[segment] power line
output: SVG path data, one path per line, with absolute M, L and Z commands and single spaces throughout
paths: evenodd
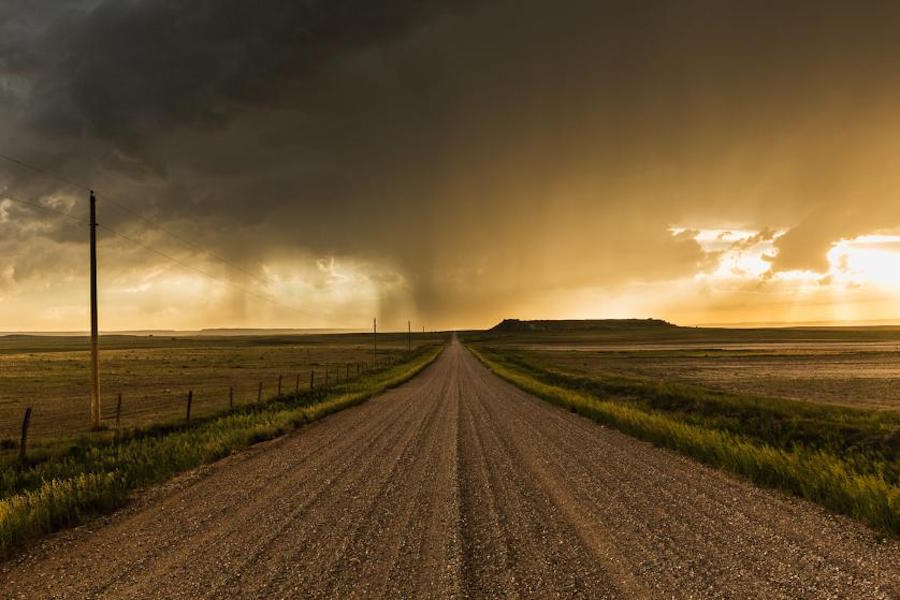
M 3 192 L 0 198 L 14 202 L 27 205 L 49 213 L 58 215 L 80 225 L 87 225 L 87 222 L 77 218 L 56 208 L 43 205 L 37 202 L 11 196 L 5 192 Z
M 91 190 L 86 186 L 82 185 L 54 172 L 8 155 L 0 153 L 0 158 L 9 162 L 57 180 L 73 187 L 89 192 Z
M 204 253 L 218 261 L 248 276 L 258 283 L 266 283 L 259 276 L 253 273 L 220 255 L 212 252 L 170 231 L 157 221 L 148 217 L 104 194 L 97 193 L 96 197 L 106 201 L 152 226 L 164 234 L 187 246 Z M 9 162 L 77 188 L 87 192 L 94 191 L 89 187 L 81 184 L 50 170 L 8 155 L 0 153 L 0 158 Z
M 138 241 L 107 226 L 98 223 L 97 227 L 134 245 L 140 247 L 182 267 L 200 274 L 210 279 L 231 287 L 245 294 L 268 302 L 280 308 L 302 312 L 308 315 L 308 312 L 298 307 L 285 305 L 279 302 L 272 297 L 254 292 L 225 279 L 218 277 L 198 268 L 188 264 L 166 253 Z
M 208 278 L 233 288 L 247 295 L 261 299 L 281 308 L 308 313 L 304 310 L 297 307 L 285 305 L 271 297 L 251 291 L 231 281 L 218 277 L 152 247 L 142 243 L 131 237 L 121 233 L 108 226 L 98 224 L 97 227 L 133 244 L 157 255 L 184 268 L 198 273 Z M 65 218 L 76 224 L 86 226 L 86 222 L 52 207 L 46 206 L 39 203 L 3 193 L 0 199 L 22 204 Z M 265 283 L 258 279 L 259 283 Z
M 247 295 L 261 299 L 281 308 L 303 312 L 308 312 L 299 308 L 282 304 L 272 297 L 254 292 L 225 279 L 218 277 L 191 265 L 168 254 L 138 241 L 107 226 L 98 223 L 97 227 L 134 245 L 140 247 L 184 268 L 198 273 L 210 279 L 231 287 Z M 26 205 L 67 219 L 79 225 L 88 225 L 86 222 L 52 207 L 45 206 L 33 201 L 11 196 L 3 192 L 2 199 Z
M 129 213 L 175 240 L 197 251 L 201 252 L 230 267 L 247 275 L 256 283 L 265 285 L 267 283 L 257 275 L 231 261 L 172 232 L 156 221 L 103 194 L 103 199 L 123 211 Z M 223 279 L 191 266 L 167 254 L 124 235 L 107 226 L 97 224 L 98 227 L 108 232 L 188 269 L 196 272 L 206 277 L 234 288 L 244 293 L 264 300 L 282 308 L 299 311 L 308 314 L 308 312 L 298 308 L 284 305 L 270 297 L 253 292 L 228 280 Z M 0 159 L 4 160 L 87 192 L 94 192 L 90 187 L 82 185 L 52 171 L 0 152 Z M 26 204 L 44 211 L 57 214 L 83 226 L 87 223 L 51 207 L 47 207 L 35 202 L 9 196 L 4 194 L 10 200 Z M 101 194 L 96 194 L 97 198 L 101 198 Z
M 259 276 L 251 272 L 223 257 L 170 231 L 158 222 L 106 196 L 101 196 L 107 201 L 120 209 L 133 215 L 158 230 L 162 233 L 195 250 L 201 252 L 230 267 L 247 275 L 258 283 L 266 283 Z

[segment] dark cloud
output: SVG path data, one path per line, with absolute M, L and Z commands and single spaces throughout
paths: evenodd
M 671 236 L 670 226 L 707 227 L 726 223 L 791 230 L 779 240 L 775 268 L 820 268 L 831 240 L 900 222 L 900 213 L 882 206 L 899 183 L 891 175 L 896 149 L 885 132 L 900 133 L 894 113 L 898 14 L 893 4 L 669 2 L 634 5 L 568 0 L 562 2 L 268 1 L 14 2 L 16 10 L 0 10 L 0 91 L 0 136 L 20 154 L 90 185 L 215 252 L 254 270 L 261 261 L 296 256 L 297 247 L 312 256 L 344 256 L 377 264 L 370 282 L 391 290 L 382 305 L 397 305 L 395 276 L 407 283 L 413 310 L 446 323 L 486 319 L 514 312 L 517 299 L 545 291 L 679 277 L 692 273 L 705 258 L 691 236 Z M 7 184 L 32 198 L 56 192 L 46 181 L 13 172 Z M 104 213 L 108 223 L 144 236 L 133 216 L 111 208 Z

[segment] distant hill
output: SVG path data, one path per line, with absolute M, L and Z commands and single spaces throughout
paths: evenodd
M 596 319 L 574 320 L 530 320 L 506 319 L 489 330 L 493 332 L 541 332 L 600 331 L 624 331 L 677 329 L 679 327 L 664 320 L 648 318 L 649 319 Z

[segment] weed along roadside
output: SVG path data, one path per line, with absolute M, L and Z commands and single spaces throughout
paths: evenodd
M 188 423 L 136 429 L 115 442 L 105 442 L 85 447 L 75 447 L 66 453 L 38 463 L 5 470 L 0 475 L 0 556 L 8 556 L 11 550 L 34 538 L 80 522 L 123 505 L 133 489 L 161 482 L 178 473 L 203 464 L 215 461 L 255 443 L 273 438 L 345 408 L 359 404 L 376 394 L 407 381 L 433 362 L 446 345 L 429 345 L 415 350 L 403 361 L 365 374 L 359 378 L 332 386 L 274 396 L 257 406 L 247 406 L 203 419 L 193 419 Z
M 793 403 L 717 393 L 685 386 L 656 385 L 645 381 L 575 377 L 532 363 L 515 351 L 476 344 L 466 345 L 492 372 L 527 392 L 636 437 L 676 451 L 708 464 L 746 477 L 756 483 L 794 493 L 834 511 L 856 518 L 886 533 L 900 536 L 900 418 L 893 414 L 801 402 Z

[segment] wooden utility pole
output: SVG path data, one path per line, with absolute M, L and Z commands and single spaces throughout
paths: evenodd
M 97 226 L 96 217 L 96 200 L 93 190 L 90 194 L 90 285 L 91 307 L 91 397 L 90 401 L 91 415 L 91 425 L 94 430 L 98 430 L 100 426 L 101 405 L 99 379 L 99 343 L 97 289 L 97 259 L 96 230 Z
M 408 352 L 411 352 L 411 321 L 408 320 Z
M 377 319 L 373 317 L 373 347 L 374 351 L 373 353 L 376 364 L 377 362 Z

